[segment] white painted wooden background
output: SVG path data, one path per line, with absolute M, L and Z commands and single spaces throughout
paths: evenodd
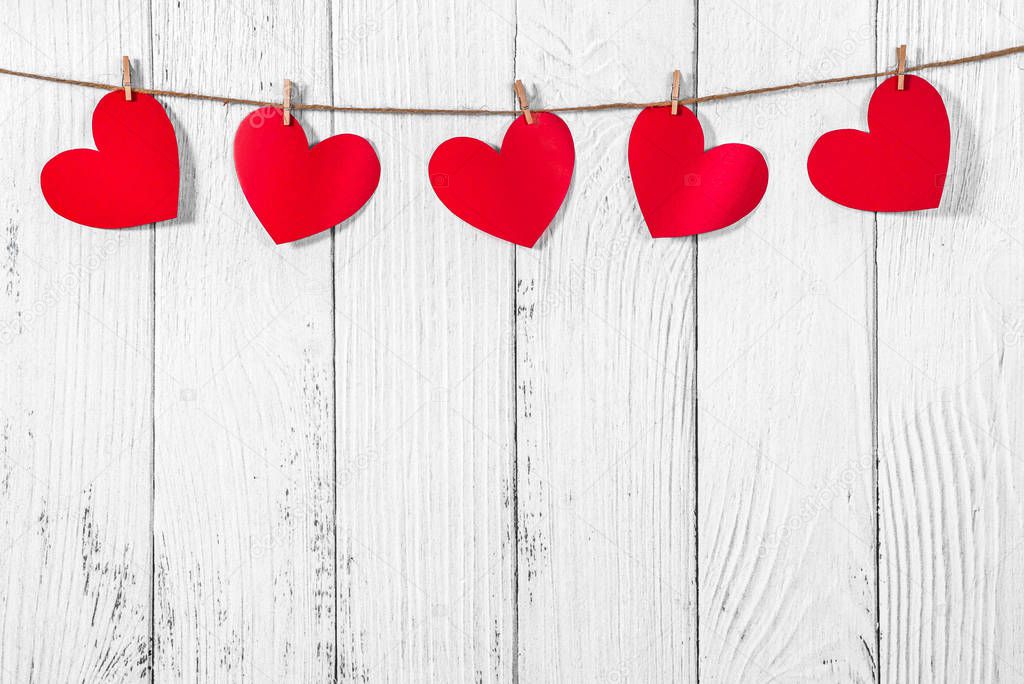
M 625 147 L 634 112 L 566 115 L 578 149 L 574 182 L 563 210 L 535 250 L 516 249 L 459 223 L 430 192 L 425 165 L 436 144 L 459 133 L 498 143 L 509 118 L 299 114 L 312 138 L 353 131 L 374 141 L 384 172 L 368 208 L 330 234 L 276 248 L 252 216 L 234 179 L 230 141 L 248 108 L 164 99 L 182 145 L 181 218 L 152 227 L 117 231 L 85 230 L 50 213 L 37 186 L 40 167 L 59 150 L 92 144 L 88 122 L 100 92 L 2 77 L 0 144 L 0 680 L 7 682 L 121 681 L 926 682 L 1024 681 L 1024 414 L 1024 118 L 1024 58 L 927 72 L 951 108 L 952 170 L 939 211 L 882 216 L 846 210 L 816 193 L 805 176 L 806 153 L 824 130 L 863 125 L 872 84 L 863 82 L 699 106 L 709 143 L 748 142 L 764 152 L 772 177 L 762 205 L 740 226 L 696 239 L 650 240 L 629 184 Z M 580 4 L 545 0 L 138 0 L 8 0 L 0 14 L 0 66 L 116 83 L 120 54 L 134 57 L 138 85 L 276 100 L 285 76 L 298 83 L 304 102 L 511 108 L 516 76 L 528 83 L 536 106 L 667 97 L 672 68 L 682 68 L 690 95 L 891 68 L 896 44 L 909 42 L 911 63 L 1024 43 L 1024 5 L 1018 0 L 592 0 Z

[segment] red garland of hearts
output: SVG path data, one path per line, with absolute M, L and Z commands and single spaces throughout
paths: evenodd
M 809 153 L 807 169 L 814 188 L 839 204 L 866 211 L 911 211 L 938 207 L 941 199 L 950 152 L 950 122 L 941 96 L 924 78 L 907 75 L 905 91 L 898 90 L 893 76 L 875 90 L 868 108 L 868 131 L 841 130 L 823 134 Z M 58 154 L 43 167 L 40 179 L 43 195 L 55 213 L 83 225 L 109 229 L 143 225 L 177 217 L 179 178 L 177 143 L 173 127 L 161 105 L 149 95 L 136 93 L 130 101 L 118 90 L 102 97 L 93 114 L 94 149 L 75 149 Z M 280 108 L 266 107 L 250 113 L 239 126 L 234 143 L 235 166 L 241 190 L 270 237 L 279 244 L 309 237 L 349 218 L 368 202 L 380 179 L 380 160 L 367 140 L 352 134 L 335 135 L 311 147 L 297 119 L 285 126 Z M 521 115 L 508 127 L 499 150 L 475 138 L 457 137 L 439 144 L 427 165 L 431 185 L 441 202 L 457 217 L 488 234 L 527 248 L 537 243 L 565 200 L 574 170 L 574 143 L 567 125 L 553 113 L 536 112 L 532 125 Z M 681 237 L 714 231 L 736 223 L 756 209 L 768 186 L 768 168 L 761 153 L 748 145 L 732 143 L 705 150 L 703 130 L 695 114 L 684 108 L 673 116 L 668 106 L 643 109 L 631 129 L 628 154 L 630 173 L 641 211 L 653 237 Z

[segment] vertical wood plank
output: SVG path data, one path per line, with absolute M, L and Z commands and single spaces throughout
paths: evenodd
M 513 568 L 513 378 L 511 362 L 512 248 L 464 224 L 445 209 L 430 188 L 426 165 L 435 147 L 449 137 L 468 134 L 497 144 L 508 121 L 502 117 L 396 117 L 336 115 L 336 129 L 369 136 L 382 160 L 382 179 L 377 193 L 357 219 L 336 229 L 338 634 L 338 678 L 342 681 L 511 681 L 514 635 Z M 338 1 L 334 9 L 335 93 L 337 103 L 506 108 L 510 99 L 513 68 L 514 1 L 430 0 L 413 4 Z
M 159 680 L 329 681 L 334 670 L 333 367 L 330 236 L 326 235 L 277 248 L 254 217 L 235 181 L 231 141 L 248 108 L 176 101 L 174 111 L 183 133 L 183 189 L 187 196 L 183 219 L 156 235 L 156 465 L 155 504 L 156 585 L 156 675 Z M 243 3 L 158 3 L 154 8 L 155 57 L 158 86 L 280 101 L 285 77 L 297 83 L 296 101 L 330 101 L 330 9 L 326 0 L 280 1 L 252 5 Z M 330 116 L 296 113 L 312 141 L 331 134 Z
M 1024 603 L 1019 590 L 1024 577 L 1024 511 L 1019 500 L 1024 477 L 1020 456 L 1024 438 L 1019 396 L 1024 395 L 1024 280 L 1024 241 L 1021 151 L 1024 147 L 1021 113 L 1024 96 L 1023 61 L 1020 57 L 922 73 L 943 95 L 951 118 L 952 155 L 942 202 L 938 210 L 908 214 L 878 215 L 880 583 L 881 664 L 884 681 L 1020 681 L 1024 676 Z M 951 0 L 929 3 L 880 0 L 877 63 L 892 66 L 897 44 L 908 43 L 908 64 L 985 51 L 1020 43 L 1024 24 L 1024 5 L 1007 1 L 976 3 Z
M 564 207 L 536 248 L 516 250 L 519 673 L 523 681 L 694 681 L 696 666 L 696 612 L 694 550 L 694 293 L 692 240 L 652 240 L 640 214 L 627 171 L 627 140 L 637 111 L 566 115 L 577 148 L 574 181 Z M 609 2 L 590 3 L 586 12 L 567 4 L 519 0 L 516 73 L 531 89 L 533 106 L 631 99 L 667 99 L 674 67 L 693 74 L 695 37 L 693 5 L 665 0 L 636 4 Z
M 138 681 L 150 674 L 152 303 L 151 226 L 110 232 L 79 226 L 52 213 L 39 188 L 40 168 L 55 154 L 74 147 L 93 147 L 91 113 L 104 92 L 4 78 L 5 95 L 0 111 L 4 141 L 0 153 L 0 230 L 2 234 L 0 302 L 0 533 L 0 681 Z M 0 60 L 5 67 L 117 83 L 122 54 L 134 56 L 140 84 L 151 83 L 149 3 L 47 1 L 5 5 Z
M 709 146 L 733 141 L 754 145 L 766 155 L 771 175 L 768 191 L 759 208 L 738 226 L 698 238 L 698 430 L 700 673 L 705 681 L 872 681 L 876 678 L 875 571 L 871 358 L 873 216 L 837 206 L 814 191 L 806 175 L 806 154 L 821 132 L 860 123 L 870 85 L 851 84 L 699 106 Z M 874 52 L 873 3 L 765 3 L 737 0 L 731 3 L 701 3 L 699 23 L 699 92 L 705 93 L 871 71 Z

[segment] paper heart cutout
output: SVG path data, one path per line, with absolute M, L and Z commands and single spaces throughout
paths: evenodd
M 283 125 L 281 109 L 266 107 L 253 112 L 242 121 L 235 136 L 234 155 L 236 171 L 242 191 L 255 215 L 276 244 L 287 243 L 313 235 L 344 221 L 358 211 L 370 199 L 378 184 L 381 170 L 379 160 L 371 144 L 364 138 L 349 133 L 331 136 L 310 148 L 305 132 L 294 115 L 289 126 Z
M 893 212 L 929 209 L 939 207 L 950 155 L 950 126 L 947 112 L 941 96 L 930 83 L 923 78 L 907 75 L 903 92 L 897 89 L 897 77 L 888 78 L 873 92 L 868 109 L 868 132 L 846 129 L 829 132 L 820 137 L 809 154 L 807 168 L 811 182 L 822 195 L 844 206 L 867 211 Z
M 696 114 L 683 107 L 673 116 L 669 107 L 648 107 L 639 114 L 630 133 L 628 152 L 630 173 L 639 205 L 650 232 L 654 238 L 687 236 L 713 231 L 732 225 L 754 210 L 765 193 L 769 177 L 767 165 L 761 153 L 751 146 L 736 143 L 724 144 L 705 151 L 703 130 Z
M 570 184 L 574 163 L 574 147 L 571 133 L 561 118 L 549 113 L 533 113 L 534 123 L 529 125 L 521 115 L 507 129 L 499 151 L 479 140 L 467 137 L 452 138 L 439 145 L 429 161 L 428 170 L 433 189 L 443 204 L 460 219 L 489 234 L 524 247 L 532 247 L 553 219 L 564 200 Z
M 130 102 L 120 89 L 102 97 L 92 115 L 92 130 L 96 149 L 73 149 L 58 154 L 45 164 L 40 175 L 40 184 L 45 200 L 55 213 L 79 224 L 100 228 L 121 228 L 149 224 L 174 218 L 177 214 L 179 182 L 178 148 L 174 128 L 160 103 L 149 95 L 135 92 Z

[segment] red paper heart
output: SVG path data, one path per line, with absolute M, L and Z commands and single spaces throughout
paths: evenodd
M 768 184 L 768 169 L 761 152 L 745 144 L 724 144 L 705 151 L 703 131 L 698 119 L 689 109 L 682 108 L 673 116 L 669 107 L 649 107 L 640 112 L 631 130 L 628 153 L 630 173 L 640 209 L 653 237 L 681 237 L 714 231 L 731 225 L 750 213 L 762 199 Z
M 332 136 L 311 147 L 299 121 L 293 117 L 290 125 L 283 125 L 281 109 L 266 107 L 253 112 L 240 123 L 234 142 L 234 155 L 236 171 L 243 193 L 255 214 L 275 243 L 280 244 L 295 241 L 323 231 L 347 219 L 360 209 L 374 193 L 380 179 L 380 162 L 370 143 L 360 136 L 349 134 Z
M 79 224 L 100 228 L 120 228 L 149 224 L 173 218 L 177 215 L 179 180 L 179 168 L 177 142 L 172 124 L 162 106 L 151 96 L 137 92 L 129 102 L 121 89 L 102 97 L 94 111 L 92 119 L 93 136 L 97 149 L 74 149 L 60 153 L 47 162 L 40 175 L 41 188 L 46 201 L 55 213 Z
M 548 113 L 533 113 L 534 123 L 529 125 L 521 115 L 507 129 L 499 152 L 480 140 L 466 137 L 452 138 L 441 144 L 432 155 L 428 167 L 432 187 L 443 204 L 458 217 L 477 228 L 501 239 L 531 248 L 543 233 L 559 209 L 568 191 L 574 164 L 574 146 L 570 130 L 558 116 Z
M 888 78 L 873 92 L 868 109 L 868 132 L 846 129 L 829 132 L 820 137 L 809 154 L 807 165 L 810 181 L 822 195 L 842 205 L 856 209 L 887 212 L 922 210 L 938 207 L 942 196 L 950 150 L 950 128 L 947 112 L 940 94 L 923 78 L 907 75 L 903 92 L 897 89 L 897 77 Z

